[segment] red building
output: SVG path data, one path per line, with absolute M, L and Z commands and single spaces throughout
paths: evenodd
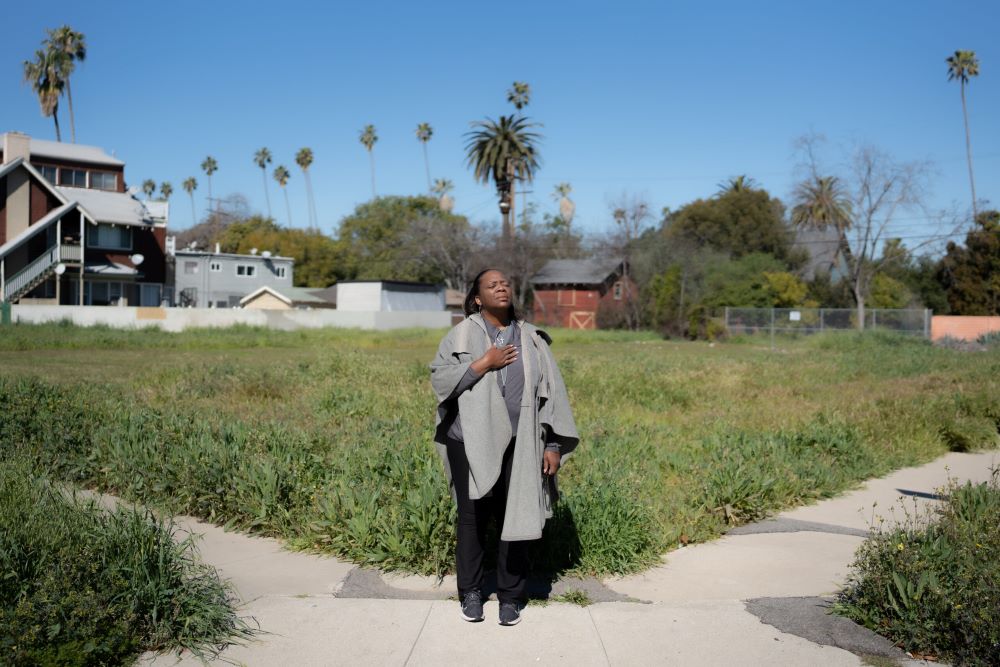
M 613 312 L 624 307 L 628 300 L 637 296 L 637 288 L 630 278 L 623 276 L 625 265 L 621 260 L 605 261 L 593 259 L 580 260 L 550 260 L 532 279 L 534 294 L 533 322 L 540 325 L 585 329 L 598 329 L 599 312 Z
M 126 190 L 124 163 L 97 147 L 38 140 L 19 133 L 7 132 L 0 137 L 0 301 L 19 303 L 159 306 L 168 296 L 165 246 L 168 209 L 167 202 L 140 201 Z

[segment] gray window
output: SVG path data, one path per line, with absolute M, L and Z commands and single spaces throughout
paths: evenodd
M 53 166 L 48 166 L 42 165 L 38 167 L 38 169 L 42 176 L 48 181 L 53 184 L 57 183 L 56 182 L 57 174 L 57 168 Z
M 221 262 L 216 261 L 212 261 L 210 264 L 210 272 L 222 272 L 222 266 Z
M 129 227 L 100 224 L 96 226 L 87 225 L 87 245 L 93 247 L 118 250 L 132 250 L 132 229 Z
M 277 266 L 279 267 L 275 267 L 275 276 L 279 278 L 285 278 L 287 273 L 286 267 L 282 266 Z
M 110 190 L 112 191 L 117 190 L 117 174 L 106 172 L 91 172 L 90 188 L 95 189 Z
M 194 261 L 184 261 L 184 274 L 188 275 L 197 274 L 198 272 L 198 262 Z
M 83 188 L 86 187 L 86 171 L 64 168 L 59 168 L 59 185 L 66 186 L 79 187 Z
M 256 268 L 254 265 L 242 264 L 236 264 L 236 275 L 243 277 L 252 277 L 256 275 Z

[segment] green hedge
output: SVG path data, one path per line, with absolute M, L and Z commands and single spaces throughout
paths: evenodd
M 1000 484 L 999 468 L 990 483 L 954 485 L 944 491 L 946 499 L 930 518 L 908 515 L 903 523 L 878 532 L 863 544 L 857 555 L 850 584 L 842 594 L 836 608 L 841 613 L 888 637 L 910 651 L 944 658 L 960 665 L 1000 665 Z

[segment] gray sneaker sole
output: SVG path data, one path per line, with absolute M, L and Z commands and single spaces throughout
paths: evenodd
M 480 622 L 484 620 L 484 616 L 474 617 L 467 616 L 464 611 L 460 610 L 460 615 L 462 619 L 468 622 Z

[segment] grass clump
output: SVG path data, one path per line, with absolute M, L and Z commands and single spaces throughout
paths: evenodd
M 190 538 L 175 543 L 171 524 L 134 510 L 106 511 L 95 503 L 69 495 L 67 491 L 33 475 L 24 461 L 6 455 L 0 466 L 0 663 L 14 665 L 58 665 L 130 664 L 141 651 L 188 648 L 201 656 L 233 640 L 250 636 L 247 624 L 234 614 L 231 591 L 214 569 L 196 561 Z
M 947 659 L 959 665 L 1000 665 L 1000 484 L 1000 469 L 996 469 L 989 483 L 951 485 L 943 502 L 929 517 L 908 515 L 903 523 L 878 531 L 861 546 L 855 560 L 851 580 L 835 606 L 838 612 L 890 638 L 908 651 Z

